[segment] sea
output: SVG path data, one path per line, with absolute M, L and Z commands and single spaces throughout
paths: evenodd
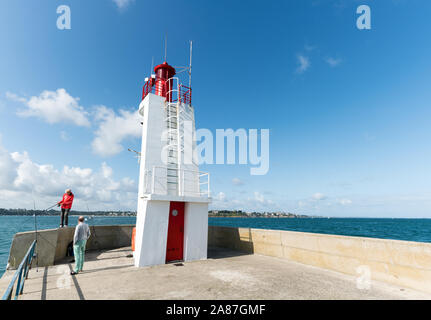
M 431 219 L 406 219 L 374 218 L 247 218 L 223 218 L 209 217 L 209 225 L 219 226 L 253 228 L 296 231 L 327 234 L 354 236 L 422 242 L 431 242 Z M 35 220 L 33 216 L 0 216 L 0 277 L 2 276 L 7 265 L 9 251 L 14 234 L 18 232 L 31 231 L 35 230 Z M 136 217 L 119 217 L 98 216 L 87 219 L 88 225 L 127 225 L 136 223 Z M 39 230 L 57 228 L 59 224 L 59 217 L 55 216 L 38 216 L 36 220 L 36 225 Z M 69 219 L 69 226 L 76 226 L 77 217 L 71 216 Z

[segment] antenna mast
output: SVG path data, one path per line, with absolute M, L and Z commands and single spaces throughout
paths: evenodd
M 193 46 L 193 42 L 194 41 L 190 40 L 190 59 L 189 72 L 188 70 L 189 76 L 189 88 L 191 88 L 192 74 L 192 54 Z
M 164 60 L 166 63 L 167 59 L 167 33 L 165 36 L 165 49 Z

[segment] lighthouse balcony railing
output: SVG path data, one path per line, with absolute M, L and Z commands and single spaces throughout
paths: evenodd
M 169 103 L 170 102 L 174 103 L 179 102 L 186 104 L 191 105 L 192 93 L 192 89 L 189 87 L 183 85 L 178 77 L 172 77 L 166 81 L 166 85 L 172 84 L 172 88 L 167 88 L 167 97 L 171 98 L 170 99 Z
M 179 98 L 182 103 L 186 104 L 191 105 L 192 97 L 192 89 L 189 87 L 188 87 L 181 84 L 179 86 Z
M 145 194 L 166 195 L 173 195 L 183 197 L 191 197 L 210 198 L 210 173 L 180 168 L 156 166 L 151 170 L 146 170 L 144 180 L 143 190 Z
M 169 102 L 180 102 L 186 104 L 191 105 L 192 97 L 192 88 L 182 85 L 178 77 L 173 77 L 167 80 L 152 76 L 146 82 L 143 87 L 142 100 L 150 93 L 156 93 L 156 86 L 159 86 L 157 91 L 162 94 L 167 98 L 169 98 Z
M 142 100 L 144 100 L 146 96 L 150 93 L 155 93 L 155 85 L 156 79 L 152 77 L 146 81 L 146 82 L 143 87 Z

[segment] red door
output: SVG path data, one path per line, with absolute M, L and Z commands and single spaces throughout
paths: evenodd
M 167 245 L 166 262 L 174 261 L 183 260 L 183 254 L 184 232 L 184 214 L 185 202 L 170 202 L 169 219 L 168 232 L 167 241 Z

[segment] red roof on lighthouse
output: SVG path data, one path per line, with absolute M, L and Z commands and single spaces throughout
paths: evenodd
M 158 65 L 154 68 L 154 72 L 157 73 L 157 70 L 162 69 L 166 69 L 168 70 L 170 75 L 172 76 L 175 75 L 176 71 L 174 67 L 170 66 L 166 61 L 159 65 Z

